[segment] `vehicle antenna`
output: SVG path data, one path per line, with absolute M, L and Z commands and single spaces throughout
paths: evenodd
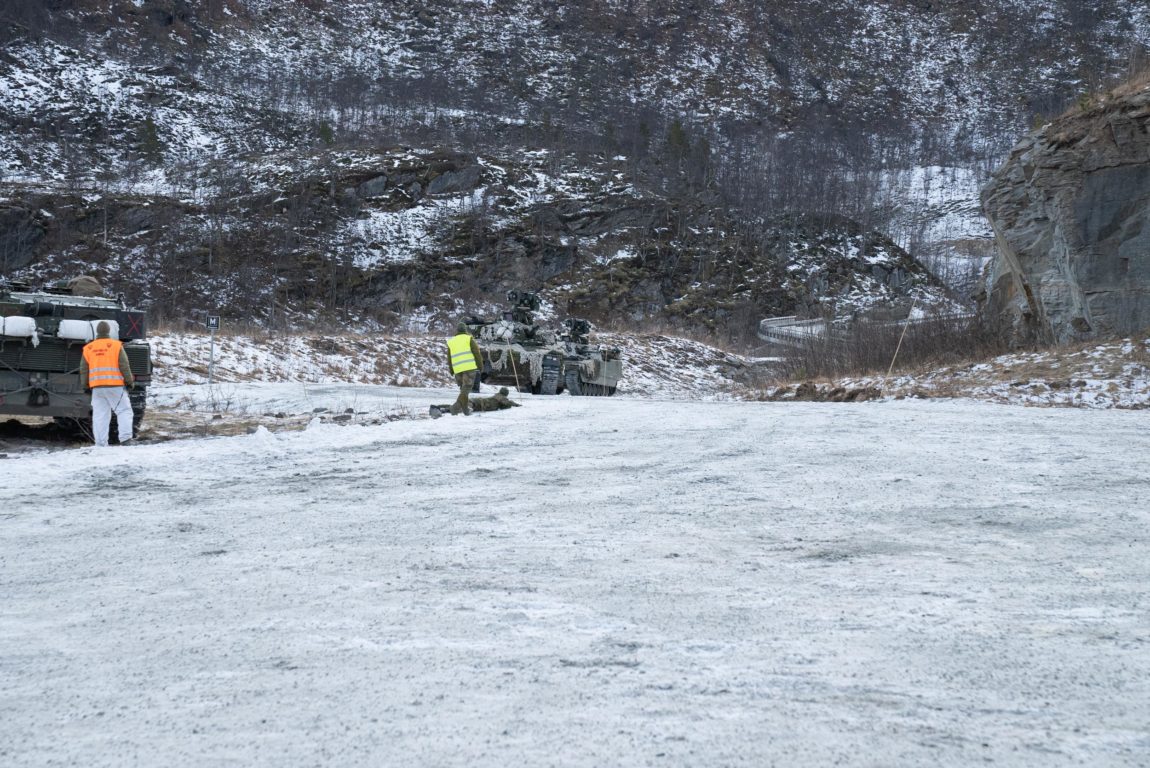
M 901 334 L 885 378 L 887 379 L 889 379 L 899 352 L 908 327 L 909 327 L 914 309 L 917 302 L 917 295 L 912 299 L 912 304 L 907 316 L 907 319 L 903 326 Z M 885 387 L 885 379 L 884 380 Z

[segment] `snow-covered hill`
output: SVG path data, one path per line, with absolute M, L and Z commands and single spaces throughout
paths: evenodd
M 630 327 L 662 326 L 744 343 L 758 319 L 775 314 L 849 313 L 878 300 L 906 309 L 912 294 L 870 277 L 873 252 L 844 265 L 842 257 L 862 249 L 850 237 L 884 237 L 957 290 L 931 300 L 967 302 L 992 242 L 976 207 L 977 187 L 1029 124 L 1135 69 L 1150 38 L 1150 9 L 1109 0 L 1084 6 L 1024 0 L 956 3 L 720 0 L 466 2 L 430 0 L 414 5 L 367 2 L 218 0 L 198 5 L 156 0 L 78 1 L 47 10 L 22 0 L 0 18 L 0 276 L 67 277 L 90 270 L 166 320 L 219 311 L 273 326 L 346 322 L 360 331 L 453 313 L 461 296 L 486 301 L 525 280 L 567 310 L 608 324 L 621 314 Z M 812 217 L 839 222 L 825 231 L 779 229 L 778 217 Z M 885 245 L 887 268 L 906 258 Z M 396 164 L 425 166 L 393 178 Z M 836 248 L 810 246 L 828 238 L 845 241 Z
M 508 289 L 538 290 L 552 315 L 586 317 L 600 325 L 639 328 L 664 327 L 739 343 L 751 338 L 760 318 L 772 315 L 907 311 L 912 303 L 944 309 L 962 300 L 890 238 L 842 215 L 780 215 L 751 224 L 725 205 L 644 190 L 630 181 L 625 158 L 589 158 L 582 162 L 539 149 L 516 159 L 393 148 L 267 155 L 239 169 L 219 168 L 186 196 L 104 196 L 50 193 L 14 195 L 0 210 L 20 233 L 0 258 L 33 283 L 91 273 L 138 305 L 173 321 L 208 314 L 295 328 L 338 324 L 357 329 L 385 326 L 420 331 L 447 329 L 463 314 L 498 315 Z
M 0 64 L 0 116 L 29 128 L 19 138 L 0 138 L 3 174 L 50 180 L 75 176 L 54 135 L 78 140 L 104 160 L 91 171 L 115 165 L 127 149 L 124 138 L 177 160 L 191 154 L 230 158 L 238 149 L 326 141 L 345 135 L 404 135 L 414 126 L 482 125 L 490 133 L 513 133 L 517 126 L 540 127 L 545 120 L 571 133 L 603 132 L 606 119 L 621 144 L 645 121 L 649 132 L 679 119 L 684 125 L 709 124 L 728 141 L 745 141 L 741 127 L 764 121 L 775 130 L 807 132 L 840 144 L 844 125 L 871 137 L 917 140 L 924 132 L 945 145 L 1011 141 L 1036 113 L 1058 111 L 1077 94 L 1121 75 L 1140 45 L 1150 43 L 1150 13 L 1144 4 L 1107 0 L 1088 4 L 1014 0 L 945 3 L 784 0 L 767 6 L 747 0 L 461 2 L 430 0 L 414 5 L 347 0 L 284 4 L 267 0 L 221 0 L 200 6 L 156 0 L 101 3 L 82 1 L 57 10 L 43 29 L 21 35 L 19 27 Z M 65 40 L 71 51 L 37 36 Z

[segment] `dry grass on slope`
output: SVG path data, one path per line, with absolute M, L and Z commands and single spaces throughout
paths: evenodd
M 877 389 L 885 398 L 964 398 L 1023 405 L 1137 409 L 1150 408 L 1150 337 L 1142 335 L 1136 338 L 1078 344 L 1074 346 L 1002 355 L 983 361 L 974 361 L 932 369 L 902 370 L 889 377 L 879 375 L 845 378 L 815 382 L 816 391 Z M 788 389 L 791 399 L 796 392 Z

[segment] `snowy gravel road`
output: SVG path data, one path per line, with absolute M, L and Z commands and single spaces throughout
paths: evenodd
M 530 397 L 515 411 L 367 427 L 319 425 L 302 432 L 12 455 L 0 465 L 0 764 L 7 766 L 923 766 L 1146 766 L 1150 761 L 1150 559 L 1147 555 L 1150 431 L 1147 412 L 1032 409 L 938 401 L 846 405 L 666 402 Z

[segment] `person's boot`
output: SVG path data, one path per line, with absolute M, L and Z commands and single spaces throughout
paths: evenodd
M 440 409 L 437 406 L 433 405 L 429 407 L 429 414 L 431 418 L 436 419 L 441 417 L 442 413 Z

